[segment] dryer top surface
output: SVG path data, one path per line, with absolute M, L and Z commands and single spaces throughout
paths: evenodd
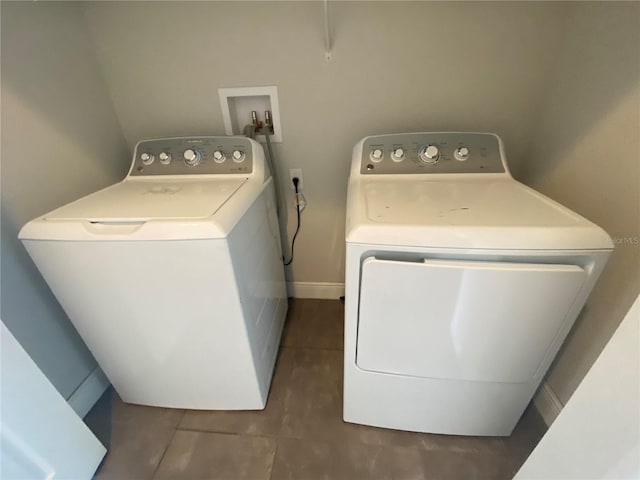
M 565 207 L 509 177 L 485 179 L 463 178 L 455 180 L 430 180 L 423 177 L 409 176 L 402 178 L 388 176 L 355 180 L 349 185 L 349 205 L 347 215 L 347 242 L 399 245 L 415 245 L 448 248 L 565 249 L 595 249 L 612 247 L 611 240 L 602 229 Z
M 389 180 L 381 182 L 365 182 L 363 186 L 367 217 L 370 222 L 409 225 L 424 225 L 497 226 L 571 226 L 580 222 L 582 218 L 563 207 L 539 195 L 515 181 L 435 181 L 419 180 L 409 181 Z

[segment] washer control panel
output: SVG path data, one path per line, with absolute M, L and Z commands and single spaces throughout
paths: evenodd
M 384 174 L 443 173 L 504 173 L 505 169 L 501 155 L 500 142 L 496 135 L 485 133 L 406 133 L 375 136 L 366 138 L 363 143 L 360 172 L 367 175 Z
M 204 136 L 202 137 L 186 137 L 145 140 L 138 143 L 135 149 L 133 163 L 130 173 L 131 176 L 166 175 L 205 174 L 247 174 L 252 172 L 253 166 L 253 156 L 252 145 L 247 137 Z

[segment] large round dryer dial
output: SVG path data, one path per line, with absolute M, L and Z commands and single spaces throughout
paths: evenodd
M 439 158 L 439 148 L 435 145 L 425 145 L 419 148 L 418 155 L 420 160 L 425 164 L 432 165 L 436 164 Z
M 183 154 L 184 160 L 186 165 L 190 166 L 194 166 L 198 165 L 201 161 L 201 156 L 199 151 L 195 149 L 189 149 L 185 150 Z

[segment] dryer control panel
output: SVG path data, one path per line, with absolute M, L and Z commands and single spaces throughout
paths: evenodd
M 365 175 L 390 174 L 487 173 L 505 173 L 505 168 L 502 157 L 501 142 L 497 135 L 486 133 L 408 133 L 373 136 L 365 138 L 361 143 L 362 147 L 360 154 L 360 173 Z
M 146 140 L 139 142 L 136 146 L 129 176 L 139 176 L 211 174 L 250 174 L 253 169 L 253 147 L 251 142 L 247 137 L 231 136 L 204 136 L 200 137 L 186 137 Z

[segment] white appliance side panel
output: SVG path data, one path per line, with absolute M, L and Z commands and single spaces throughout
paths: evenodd
M 363 262 L 361 284 L 357 347 L 357 365 L 364 370 L 413 376 L 457 380 L 496 382 L 530 382 L 538 370 L 549 348 L 558 334 L 587 276 L 582 268 L 572 265 L 560 265 L 444 260 L 425 260 L 421 262 L 407 262 L 377 259 L 370 256 Z
M 287 309 L 287 296 L 283 265 L 279 248 L 280 240 L 276 213 L 275 198 L 272 184 L 270 181 L 266 187 L 231 233 L 229 237 L 229 245 L 239 290 L 255 366 L 260 383 L 260 387 L 266 401 Z
M 254 367 L 229 251 L 226 239 L 185 241 L 89 242 L 59 241 L 25 241 L 25 245 L 47 282 L 119 394 L 125 402 L 168 407 L 202 409 L 259 409 L 264 407 Z
M 2 405 L 0 424 L 0 478 L 7 480 L 88 480 L 94 478 L 94 474 L 106 452 L 105 448 L 73 410 L 31 358 L 4 324 L 0 321 L 0 361 L 2 377 L 0 400 Z

